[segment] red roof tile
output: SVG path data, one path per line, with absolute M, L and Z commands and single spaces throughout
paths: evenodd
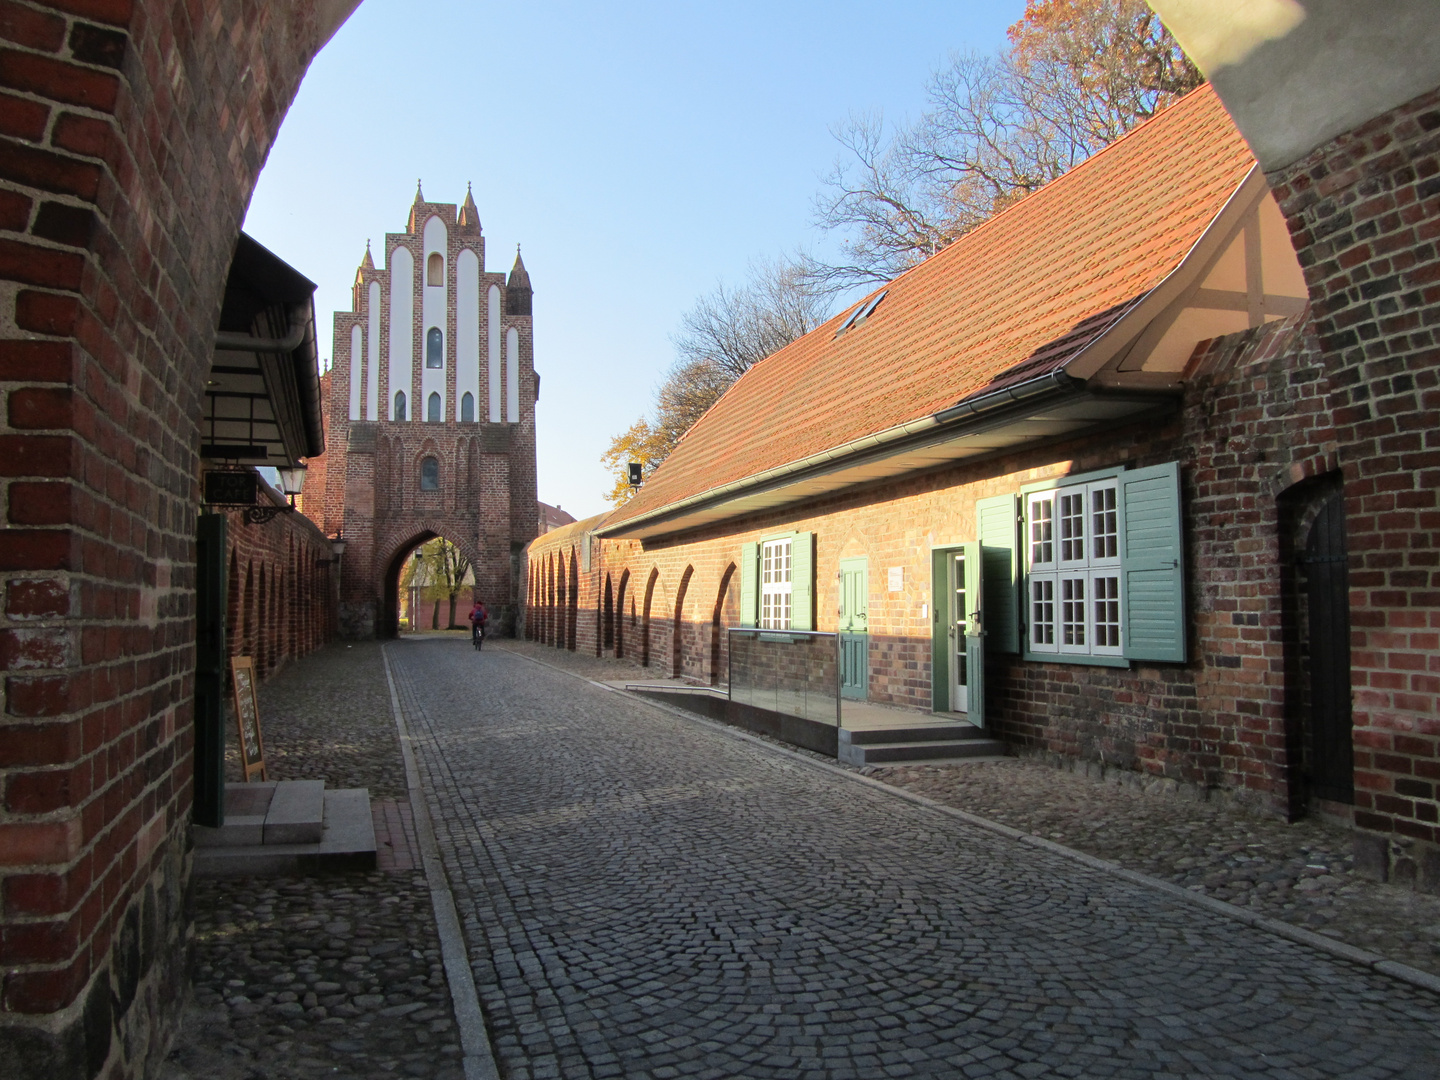
M 1205 85 L 1112 145 L 891 282 L 884 298 L 863 324 L 835 338 L 834 333 L 854 307 L 756 365 L 692 428 L 637 495 L 607 520 L 607 526 L 939 411 L 965 398 L 1056 370 L 1179 266 L 1253 166 L 1254 158 L 1212 89 Z

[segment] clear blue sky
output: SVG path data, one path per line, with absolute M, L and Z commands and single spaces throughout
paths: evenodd
M 460 202 L 471 181 L 487 241 L 487 269 L 509 270 L 519 241 L 535 288 L 535 364 L 543 379 L 538 414 L 539 496 L 581 517 L 600 512 L 611 481 L 597 461 L 611 437 L 650 409 L 655 387 L 673 358 L 670 337 L 684 311 L 719 282 L 740 283 L 750 261 L 817 244 L 809 203 L 838 152 L 829 130 L 852 111 L 878 109 L 896 119 L 922 110 L 927 76 L 955 50 L 1001 48 L 1006 26 L 1022 14 L 1023 0 L 867 4 L 736 0 L 724 4 L 529 2 L 511 4 L 366 0 L 313 63 L 261 176 L 244 228 L 317 283 L 322 359 L 330 356 L 331 312 L 350 309 L 349 288 L 369 237 L 379 262 L 383 233 L 402 231 L 418 177 L 430 201 Z

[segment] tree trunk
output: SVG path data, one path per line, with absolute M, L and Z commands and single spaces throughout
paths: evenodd
M 434 603 L 432 618 L 432 630 L 438 630 L 440 604 L 438 598 Z
M 449 629 L 456 629 L 456 624 L 455 618 L 456 610 L 456 606 L 457 594 L 451 594 L 449 600 Z

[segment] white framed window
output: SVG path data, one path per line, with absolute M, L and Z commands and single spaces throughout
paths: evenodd
M 1027 495 L 1025 531 L 1028 541 L 1029 652 L 1047 653 L 1077 656 L 1123 656 L 1121 513 L 1117 479 L 1110 479 L 1074 484 Z
M 1032 494 L 1028 501 L 1027 526 L 1026 532 L 1028 540 L 1028 562 L 1031 567 L 1039 569 L 1050 568 L 1054 563 L 1054 492 Z
M 761 545 L 761 594 L 760 629 L 790 630 L 792 619 L 793 585 L 792 561 L 793 551 L 791 537 L 767 541 Z

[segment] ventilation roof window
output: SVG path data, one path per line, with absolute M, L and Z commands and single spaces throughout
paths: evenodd
M 884 289 L 857 307 L 834 334 L 838 337 L 847 331 L 860 325 L 866 320 L 888 293 L 888 289 Z

